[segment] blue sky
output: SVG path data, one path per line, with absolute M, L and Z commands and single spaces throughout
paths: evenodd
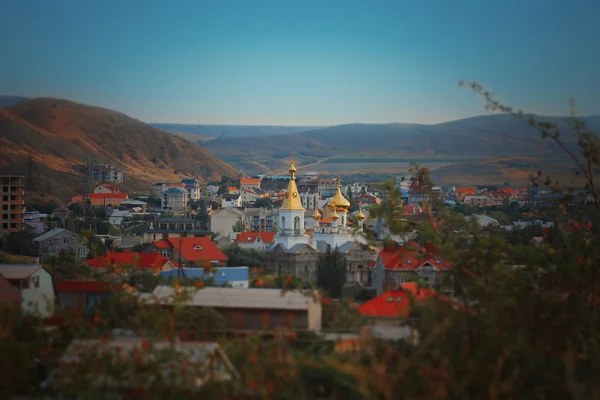
M 497 0 L 315 1 L 141 0 L 21 0 L 4 2 L 0 16 L 3 59 L 0 63 L 0 94 L 59 97 L 118 110 L 145 121 L 213 124 L 296 125 L 326 125 L 346 123 L 439 122 L 485 113 L 479 99 L 465 89 L 458 89 L 458 79 L 479 80 L 495 92 L 500 100 L 532 112 L 558 116 L 568 112 L 568 96 L 575 96 L 581 115 L 600 114 L 600 0 Z

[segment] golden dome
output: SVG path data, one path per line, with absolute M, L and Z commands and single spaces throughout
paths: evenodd
M 334 207 L 332 211 L 333 211 L 333 212 L 330 217 L 332 221 L 335 221 L 339 219 L 339 216 L 336 211 Z
M 365 218 L 365 216 L 362 211 L 362 207 L 360 208 L 359 209 L 359 213 L 358 211 L 357 218 L 360 220 L 364 220 Z
M 335 195 L 332 200 L 337 206 L 346 209 L 350 207 L 350 202 L 345 198 L 343 196 L 341 192 L 341 179 L 338 175 L 337 191 Z
M 313 219 L 316 221 L 320 221 L 322 217 L 323 216 L 319 213 L 318 209 L 316 209 L 314 214 L 313 215 Z
M 289 170 L 290 174 L 290 178 L 286 194 L 280 210 L 300 210 L 304 211 L 301 201 L 297 186 L 295 182 L 295 176 L 294 176 L 296 169 L 294 163 L 294 155 L 292 152 L 292 159 L 291 164 Z

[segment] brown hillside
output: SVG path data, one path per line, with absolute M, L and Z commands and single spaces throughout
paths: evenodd
M 93 162 L 113 164 L 125 172 L 124 188 L 148 190 L 150 182 L 179 180 L 183 177 L 196 177 L 203 180 L 219 179 L 222 175 L 235 176 L 239 173 L 230 166 L 189 141 L 152 127 L 118 112 L 68 101 L 48 98 L 21 102 L 0 111 L 0 173 L 28 173 L 28 155 L 31 148 L 33 161 L 33 187 L 36 191 L 52 194 L 63 200 L 78 193 L 77 174 L 72 171 L 72 165 L 82 164 L 88 156 Z

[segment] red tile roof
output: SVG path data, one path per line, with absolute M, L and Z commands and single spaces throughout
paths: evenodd
M 519 191 L 516 190 L 510 187 L 505 187 L 500 189 L 496 192 L 504 193 L 512 195 L 519 194 Z
M 275 234 L 274 232 L 241 232 L 236 235 L 236 243 L 252 243 L 256 241 L 258 236 L 262 242 L 270 243 L 274 242 L 274 238 Z
M 386 248 L 380 252 L 380 256 L 385 268 L 385 269 L 396 270 L 413 270 L 418 268 L 427 262 L 428 262 L 437 269 L 444 270 L 450 268 L 450 263 L 435 254 L 435 250 L 430 245 L 428 248 L 424 248 L 415 243 L 411 243 L 397 248 Z
M 170 249 L 171 247 L 171 246 L 167 240 L 157 240 L 153 242 L 154 246 L 159 249 Z
M 55 292 L 91 292 L 100 293 L 111 292 L 112 290 L 110 282 L 88 281 L 60 281 L 55 286 Z
M 94 199 L 94 198 L 98 199 L 113 198 L 122 198 L 127 199 L 128 197 L 127 193 L 92 193 L 94 194 L 90 194 L 90 198 Z
M 259 185 L 261 180 L 257 178 L 241 178 L 240 180 L 240 184 L 243 185 Z
M 359 310 L 362 315 L 370 317 L 409 317 L 411 310 L 411 301 L 420 302 L 435 297 L 444 298 L 432 290 L 425 288 L 418 288 L 417 283 L 407 283 L 399 286 L 396 290 L 388 291 L 364 304 L 359 307 Z
M 115 193 L 119 193 L 119 191 L 120 191 L 118 186 L 116 186 L 108 184 L 102 184 L 97 186 L 98 187 L 104 187 L 108 189 L 112 192 Z
M 86 261 L 87 264 L 96 268 L 101 268 L 112 265 L 123 265 L 136 266 L 142 268 L 162 269 L 170 260 L 177 267 L 176 263 L 163 256 L 159 253 L 125 252 L 110 252 L 103 256 L 97 257 Z
M 179 250 L 181 247 L 181 255 L 187 262 L 206 261 L 217 261 L 224 262 L 228 260 L 228 257 L 224 255 L 220 249 L 208 237 L 193 237 L 189 238 L 170 238 L 166 239 L 172 249 Z
M 471 193 L 475 194 L 475 190 L 473 188 L 469 188 L 467 187 L 465 188 L 460 188 L 456 189 L 456 193 Z

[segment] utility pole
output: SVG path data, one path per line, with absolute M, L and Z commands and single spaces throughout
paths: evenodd
M 32 150 L 30 147 L 29 151 L 28 162 L 28 190 L 31 194 L 34 190 L 33 179 L 33 163 Z

